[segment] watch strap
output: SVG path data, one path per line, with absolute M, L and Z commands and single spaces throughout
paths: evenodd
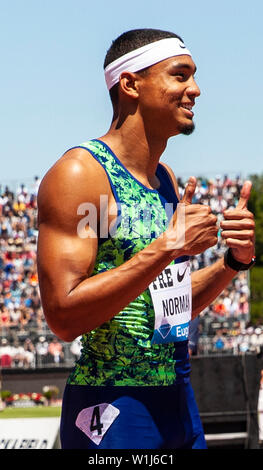
M 250 263 L 246 264 L 242 263 L 238 261 L 233 257 L 232 252 L 230 248 L 228 248 L 224 255 L 224 259 L 225 265 L 229 266 L 232 269 L 238 272 L 239 271 L 247 270 L 251 268 L 255 263 L 256 262 L 256 258 L 257 257 L 253 256 Z

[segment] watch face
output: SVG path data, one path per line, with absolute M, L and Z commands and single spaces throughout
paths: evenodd
M 244 270 L 248 269 L 254 265 L 256 261 L 256 259 L 254 256 L 249 264 L 244 264 L 243 266 L 245 267 L 243 268 Z M 242 271 L 242 268 L 241 269 Z

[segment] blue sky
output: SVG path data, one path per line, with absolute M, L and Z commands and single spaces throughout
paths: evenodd
M 198 68 L 196 78 L 202 93 L 195 107 L 196 131 L 190 136 L 178 136 L 170 140 L 162 159 L 171 166 L 177 176 L 229 174 L 233 176 L 238 173 L 245 177 L 250 174 L 263 172 L 262 118 L 263 100 L 262 85 L 263 81 L 262 32 L 263 2 L 259 0 L 247 2 L 240 0 L 214 2 L 210 1 L 142 0 L 125 1 L 51 0 L 14 0 L 10 2 L 0 0 L 0 18 L 1 82 L 0 104 L 1 154 L 0 181 L 26 181 L 36 175 L 42 177 L 50 167 L 67 149 L 84 141 L 102 135 L 109 127 L 111 119 L 111 106 L 104 80 L 103 67 L 104 56 L 113 39 L 128 29 L 148 27 L 170 30 L 182 36 Z

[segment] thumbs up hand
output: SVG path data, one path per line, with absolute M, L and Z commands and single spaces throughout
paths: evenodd
M 203 252 L 210 247 L 215 245 L 218 241 L 217 236 L 218 229 L 217 224 L 217 217 L 213 215 L 210 207 L 205 205 L 197 204 L 192 204 L 192 199 L 195 192 L 197 182 L 196 178 L 191 176 L 187 184 L 182 198 L 179 202 L 173 216 L 168 229 L 165 233 L 166 246 L 174 257 L 185 255 L 195 255 Z
M 252 185 L 250 180 L 245 181 L 241 190 L 240 198 L 235 209 L 228 209 L 223 212 L 224 219 L 220 224 L 221 230 L 222 228 L 221 236 L 225 241 L 227 246 L 231 248 L 232 254 L 235 259 L 240 262 L 246 264 L 250 263 L 251 259 L 255 254 L 255 225 L 254 216 L 247 208 L 248 201 L 250 196 Z
M 197 182 L 195 177 L 191 176 L 189 179 L 185 189 L 185 191 L 182 198 L 180 202 L 188 205 L 192 203 L 192 199 L 194 195 L 196 187 Z

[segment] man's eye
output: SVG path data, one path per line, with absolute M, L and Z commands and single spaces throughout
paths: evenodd
M 188 74 L 184 73 L 176 73 L 174 76 L 178 79 L 180 80 L 178 81 L 186 81 L 191 77 Z M 196 75 L 194 75 L 193 78 L 194 81 L 196 81 Z
M 183 73 L 176 73 L 175 76 L 181 80 L 185 80 L 186 79 L 186 75 Z

